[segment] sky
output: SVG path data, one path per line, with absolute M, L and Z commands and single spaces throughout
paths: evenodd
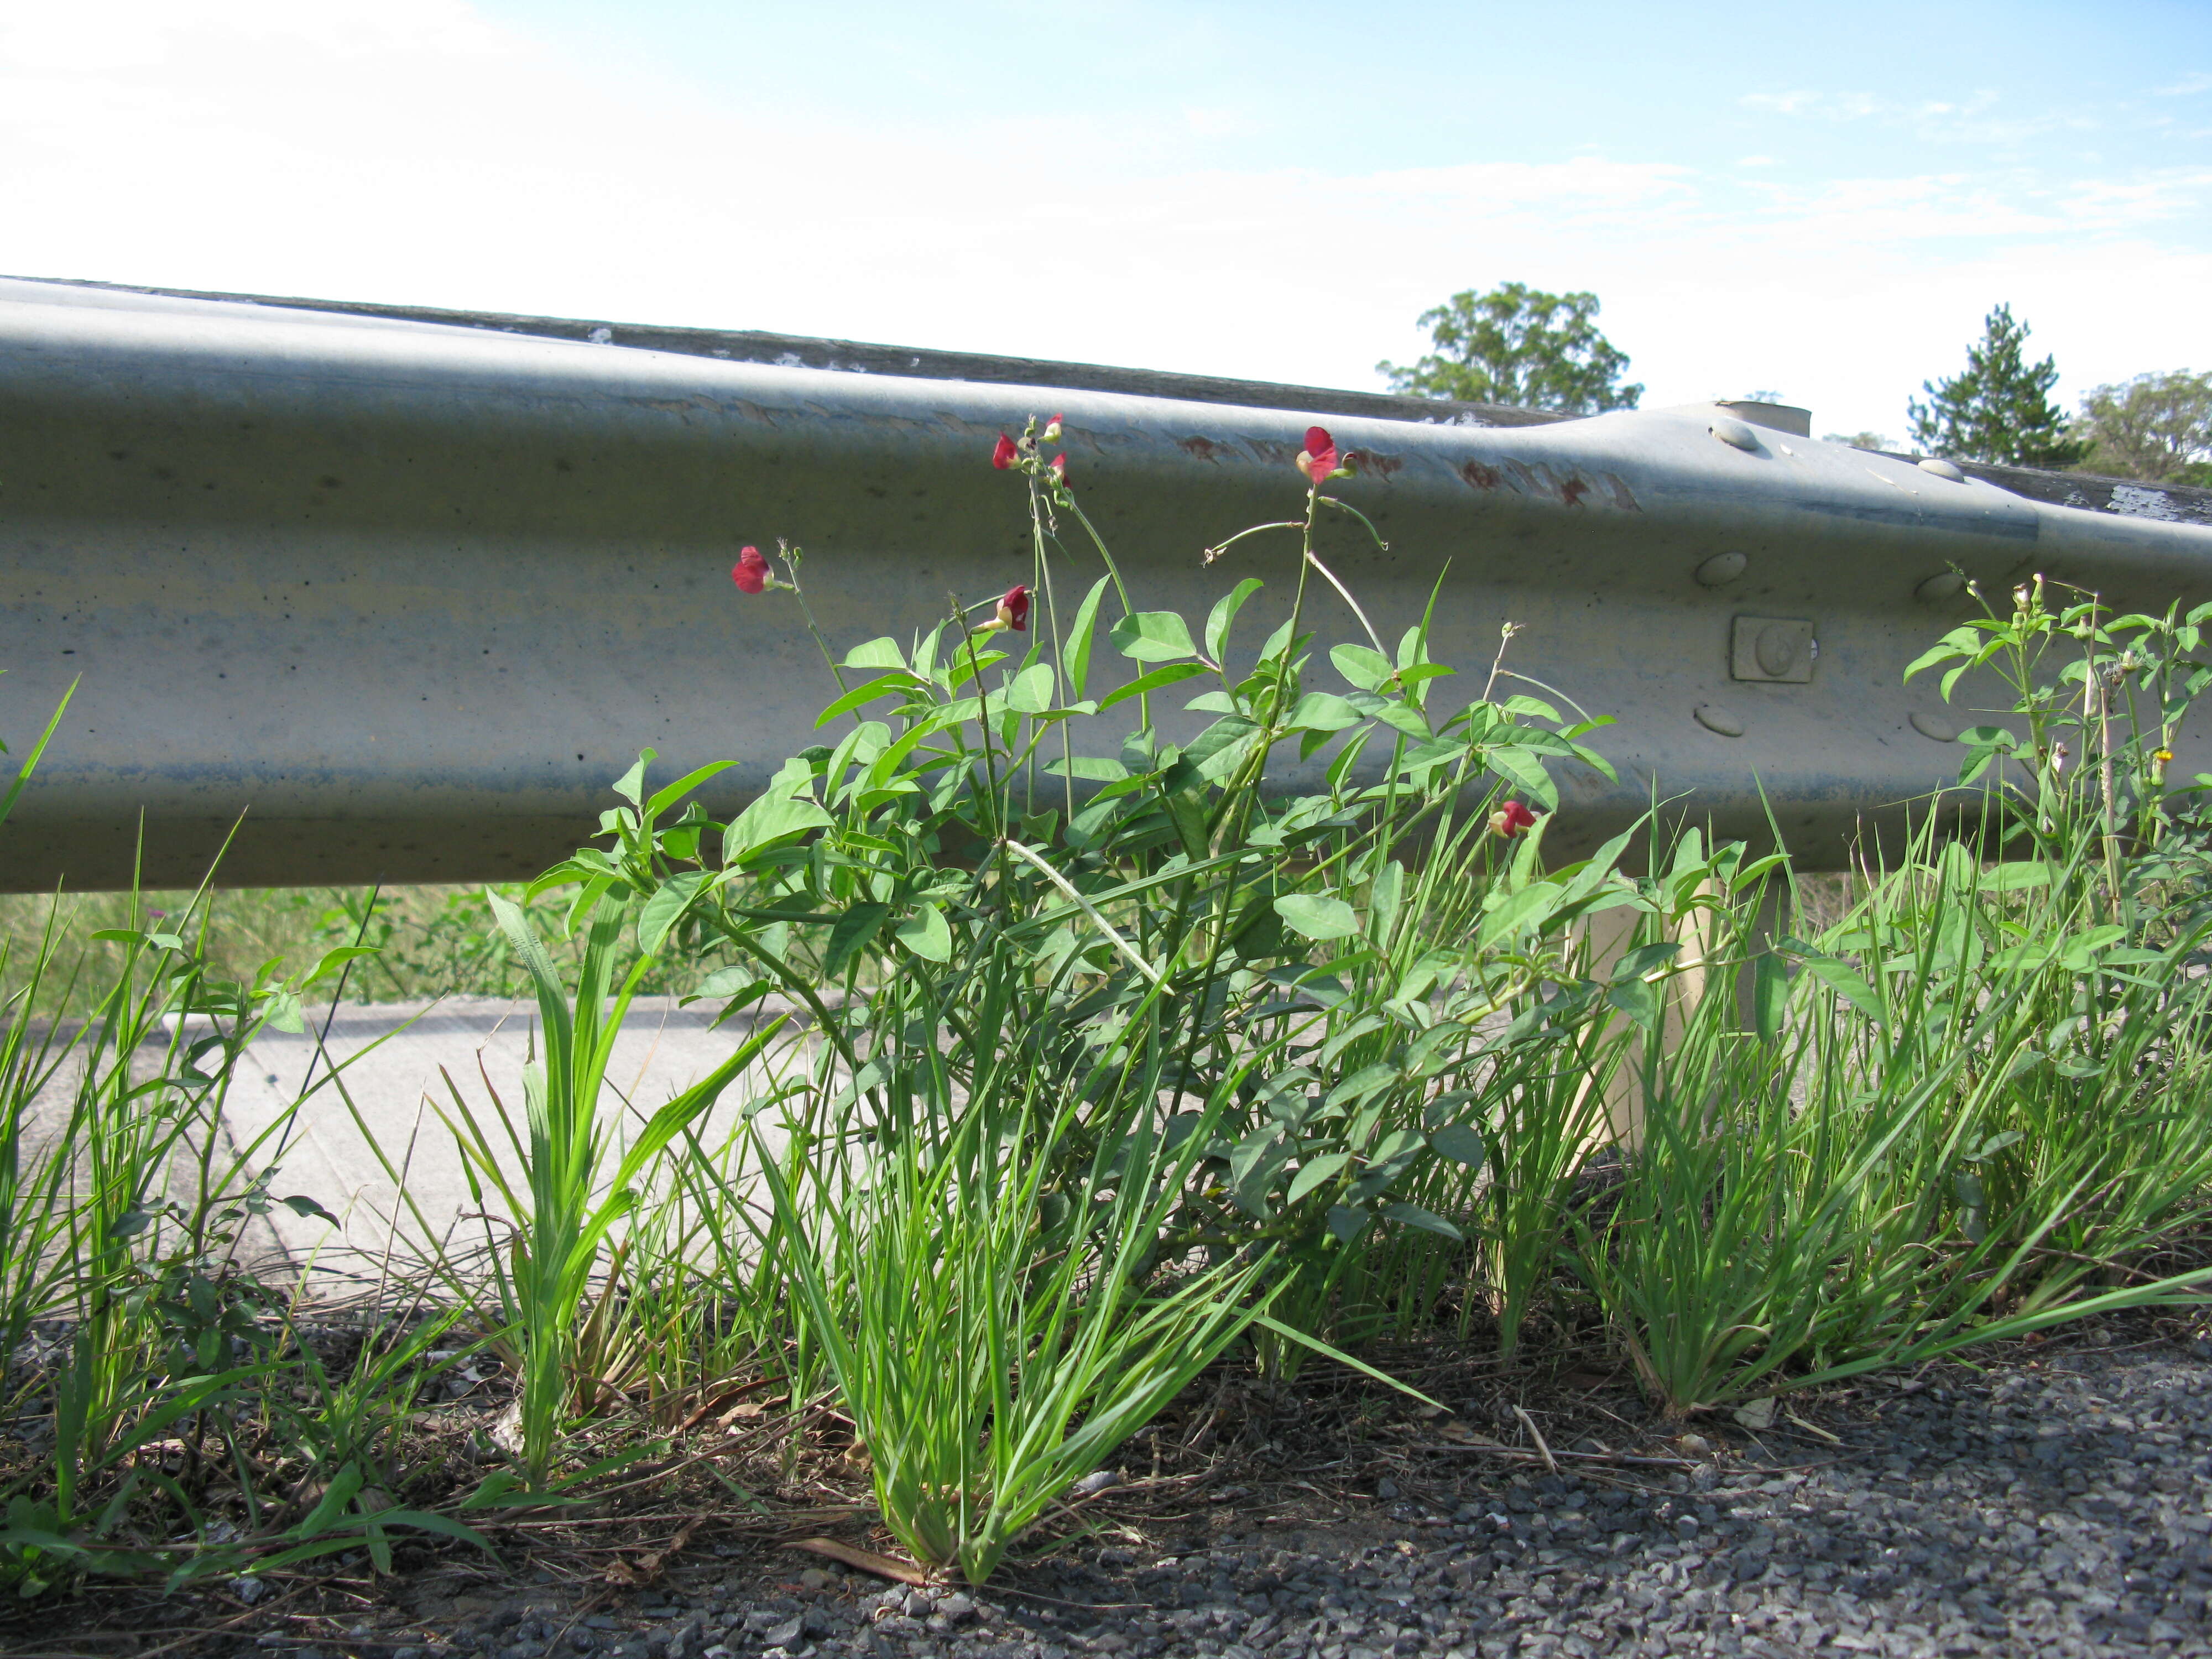
M 1959 368 L 1990 307 L 2008 301 L 2062 369 L 2061 398 L 2145 371 L 2212 365 L 2212 3 L 2166 0 L 1798 7 L 1585 3 L 1246 4 L 1237 0 L 830 5 L 693 0 L 0 0 L 0 273 L 738 328 L 1378 390 L 1377 361 L 1419 355 L 1419 314 L 1455 292 L 1510 281 L 1594 293 L 1649 406 L 1765 392 L 1813 409 L 1815 431 L 1905 433 L 1907 395 Z

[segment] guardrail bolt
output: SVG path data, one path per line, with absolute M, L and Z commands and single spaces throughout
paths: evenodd
M 1814 624 L 1810 620 L 1748 617 L 1735 617 L 1731 638 L 1730 675 L 1737 681 L 1800 684 L 1809 683 L 1817 648 L 1814 640 Z
M 1964 589 L 1965 579 L 1959 572 L 1948 570 L 1923 580 L 1914 590 L 1915 598 L 1922 601 L 1932 603 L 1953 599 Z
M 1735 738 L 1741 736 L 1745 728 L 1742 721 L 1729 711 L 1711 704 L 1700 704 L 1692 711 L 1697 722 L 1709 731 L 1725 737 Z

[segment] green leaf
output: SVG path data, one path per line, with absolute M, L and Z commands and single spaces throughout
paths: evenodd
M 824 954 L 823 973 L 826 979 L 842 979 L 846 965 L 854 956 L 872 943 L 890 908 L 887 904 L 872 902 L 855 904 L 848 909 L 833 927 Z
M 311 1217 L 319 1218 L 329 1224 L 339 1225 L 338 1218 L 311 1197 L 301 1194 L 295 1194 L 278 1200 L 301 1218 Z
M 1612 983 L 1620 983 L 1642 978 L 1671 963 L 1682 949 L 1679 942 L 1662 941 L 1637 948 L 1625 954 L 1609 977 Z
M 1323 1103 L 1325 1108 L 1335 1108 L 1356 1104 L 1399 1081 L 1401 1074 L 1399 1066 L 1387 1060 L 1372 1062 L 1341 1081 L 1328 1092 Z
M 1528 929 L 1540 929 L 1561 905 L 1564 890 L 1548 882 L 1537 882 L 1511 896 L 1486 915 L 1480 927 L 1479 942 L 1486 945 L 1511 940 Z
M 1762 1042 L 1771 1042 L 1778 1039 L 1784 1028 L 1787 1006 L 1789 985 L 1787 964 L 1780 956 L 1770 951 L 1763 953 L 1755 961 L 1753 970 L 1753 1001 L 1757 1034 Z
M 1967 728 L 1958 734 L 1957 741 L 1965 745 L 2003 753 L 2011 753 L 2018 749 L 2020 740 L 2015 733 L 2005 727 L 1995 726 L 1979 726 Z
M 712 878 L 707 872 L 688 872 L 672 878 L 653 893 L 640 911 L 637 925 L 640 948 L 648 956 L 658 952 L 670 931 L 676 926 L 703 886 Z
M 1193 661 L 1170 665 L 1150 672 L 1116 688 L 1100 700 L 1098 710 L 1102 713 L 1122 702 L 1207 672 L 1203 665 Z
M 1487 1159 L 1487 1147 L 1481 1135 L 1470 1125 L 1455 1122 L 1437 1130 L 1429 1136 L 1429 1146 L 1438 1154 L 1472 1168 L 1480 1168 Z
M 1443 1218 L 1420 1206 L 1408 1202 L 1396 1202 L 1385 1206 L 1382 1212 L 1384 1218 L 1433 1233 L 1455 1242 L 1462 1242 L 1464 1237 L 1460 1229 Z
M 908 665 L 901 647 L 891 636 L 881 636 L 854 647 L 845 656 L 842 665 L 849 668 L 877 668 L 905 670 Z
M 926 689 L 926 683 L 902 671 L 894 671 L 866 682 L 847 692 L 825 708 L 814 723 L 817 729 L 842 715 L 878 698 L 902 691 Z
M 708 763 L 656 792 L 641 809 L 647 818 L 658 817 L 684 796 L 737 763 L 733 760 Z
M 1972 1150 L 1963 1155 L 1966 1162 L 1978 1162 L 1990 1158 L 2023 1139 L 2023 1131 L 2013 1130 L 1991 1136 Z
M 1268 1190 L 1296 1151 L 1295 1144 L 1271 1122 L 1247 1136 L 1231 1156 L 1231 1194 L 1239 1209 L 1256 1219 L 1265 1219 L 1269 1212 L 1265 1200 Z
M 1307 1160 L 1293 1180 L 1286 1194 L 1286 1204 L 1296 1204 L 1322 1185 L 1338 1176 L 1350 1161 L 1349 1152 L 1339 1152 L 1322 1155 Z
M 380 954 L 381 947 L 370 945 L 343 945 L 335 947 L 325 952 L 302 981 L 306 985 L 313 985 L 356 959 Z
M 1906 667 L 1901 678 L 1908 682 L 1922 671 L 1959 656 L 1963 653 L 1947 639 L 1923 653 Z
M 1049 663 L 1037 662 L 1022 671 L 1006 690 L 1006 707 L 1017 712 L 1034 714 L 1042 714 L 1053 708 L 1056 686 L 1054 672 Z
M 939 907 L 927 904 L 900 923 L 894 933 L 898 941 L 916 956 L 941 963 L 950 960 L 952 946 L 950 928 Z
M 1538 758 L 1528 749 L 1513 745 L 1502 745 L 1487 750 L 1484 759 L 1492 770 L 1510 781 L 1516 783 L 1550 811 L 1558 808 L 1557 789 Z
M 1276 898 L 1273 902 L 1274 910 L 1287 925 L 1309 939 L 1322 941 L 1353 937 L 1359 932 L 1357 916 L 1350 905 L 1340 900 L 1310 894 L 1292 894 Z
M 1369 902 L 1374 937 L 1377 945 L 1387 945 L 1402 902 L 1406 877 L 1405 866 L 1395 859 L 1388 861 L 1373 878 L 1370 885 Z
M 794 835 L 830 825 L 834 821 L 829 813 L 810 799 L 764 796 L 750 804 L 728 826 L 724 837 L 724 862 L 739 866 L 754 856 Z
M 1866 979 L 1847 963 L 1823 955 L 1808 953 L 1804 957 L 1805 969 L 1877 1025 L 1887 1024 L 1887 1012 L 1881 1001 Z
M 1082 780 L 1105 782 L 1120 782 L 1130 776 L 1126 766 L 1118 761 L 1109 757 L 1076 756 L 1054 759 L 1048 763 L 1044 769 L 1048 774 L 1065 775 Z
M 1333 732 L 1359 724 L 1364 716 L 1341 696 L 1324 692 L 1310 692 L 1301 696 L 1288 714 L 1285 729 Z
M 1194 656 L 1197 651 L 1182 617 L 1174 611 L 1135 612 L 1119 620 L 1111 629 L 1109 638 L 1121 654 L 1140 661 L 1168 661 Z
M 1419 742 L 1429 740 L 1433 735 L 1427 720 L 1416 708 L 1406 702 L 1389 702 L 1375 711 L 1375 718 Z
M 1607 993 L 1607 1001 L 1648 1031 L 1656 1031 L 1662 1012 L 1662 1000 L 1658 987 L 1640 979 L 1632 979 L 1610 986 Z
M 1377 691 L 1394 677 L 1394 667 L 1388 659 L 1370 647 L 1354 644 L 1340 644 L 1330 650 L 1331 660 L 1341 678 L 1362 690 Z
M 1217 601 L 1205 626 L 1204 634 L 1207 653 L 1218 663 L 1224 661 L 1228 637 L 1235 618 L 1249 599 L 1265 586 L 1259 579 L 1247 578 L 1239 581 L 1231 592 Z
M 657 757 L 656 751 L 649 748 L 641 751 L 636 763 L 612 784 L 613 791 L 635 806 L 641 803 L 645 772 L 650 762 Z
M 718 1000 L 731 999 L 770 985 L 770 981 L 757 979 L 750 966 L 735 965 L 724 967 L 707 975 L 697 985 L 691 1000 Z
M 1101 598 L 1111 578 L 1103 575 L 1095 582 L 1079 609 L 1069 637 L 1066 659 L 1066 678 L 1077 698 L 1084 696 L 1093 639 L 1095 620 Z

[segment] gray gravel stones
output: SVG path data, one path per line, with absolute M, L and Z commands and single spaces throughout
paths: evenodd
M 1354 1519 L 1276 1527 L 1251 1509 L 1164 1547 L 1115 1544 L 1004 1574 L 984 1592 L 921 1592 L 841 1571 L 744 1575 L 613 1618 L 565 1619 L 541 1595 L 451 1634 L 451 1659 L 565 1659 L 571 1650 L 634 1659 L 1594 1659 L 1594 1656 L 1875 1654 L 1893 1658 L 2212 1655 L 2212 1344 L 2102 1348 L 2088 1335 L 1980 1374 L 1960 1365 L 1788 1406 L 1771 1431 L 1748 1435 L 1718 1413 L 1676 1443 L 1705 1455 L 1684 1475 L 1601 1468 L 1556 1477 L 1471 1455 L 1436 1456 Z

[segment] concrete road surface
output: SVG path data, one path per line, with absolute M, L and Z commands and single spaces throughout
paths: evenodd
M 455 1092 L 499 1148 L 507 1146 L 495 1095 L 523 1134 L 522 1068 L 533 1051 L 538 1020 L 534 1000 L 457 997 L 438 1002 L 340 1006 L 323 1034 L 327 1008 L 312 1011 L 305 1036 L 267 1031 L 248 1049 L 230 1091 L 225 1113 L 230 1140 L 256 1172 L 274 1170 L 270 1189 L 276 1197 L 305 1194 L 338 1218 L 337 1227 L 279 1206 L 270 1214 L 273 1243 L 296 1265 L 357 1274 L 390 1248 L 412 1257 L 428 1236 L 481 1243 L 484 1224 L 463 1218 L 503 1209 L 494 1192 L 473 1198 L 447 1119 L 459 1120 Z M 639 999 L 617 1041 L 601 1108 L 635 1128 L 657 1108 L 712 1072 L 781 1008 L 771 1004 L 715 1028 L 718 1003 L 679 1007 L 673 998 Z M 720 1146 L 738 1123 L 744 1103 L 767 1087 L 775 1060 L 763 1059 L 732 1082 L 702 1128 L 707 1145 Z M 281 1126 L 285 1111 L 307 1085 L 314 1085 L 288 1130 Z M 401 1205 L 398 1176 L 404 1177 L 411 1206 Z M 787 1066 L 793 1051 L 780 1045 Z

